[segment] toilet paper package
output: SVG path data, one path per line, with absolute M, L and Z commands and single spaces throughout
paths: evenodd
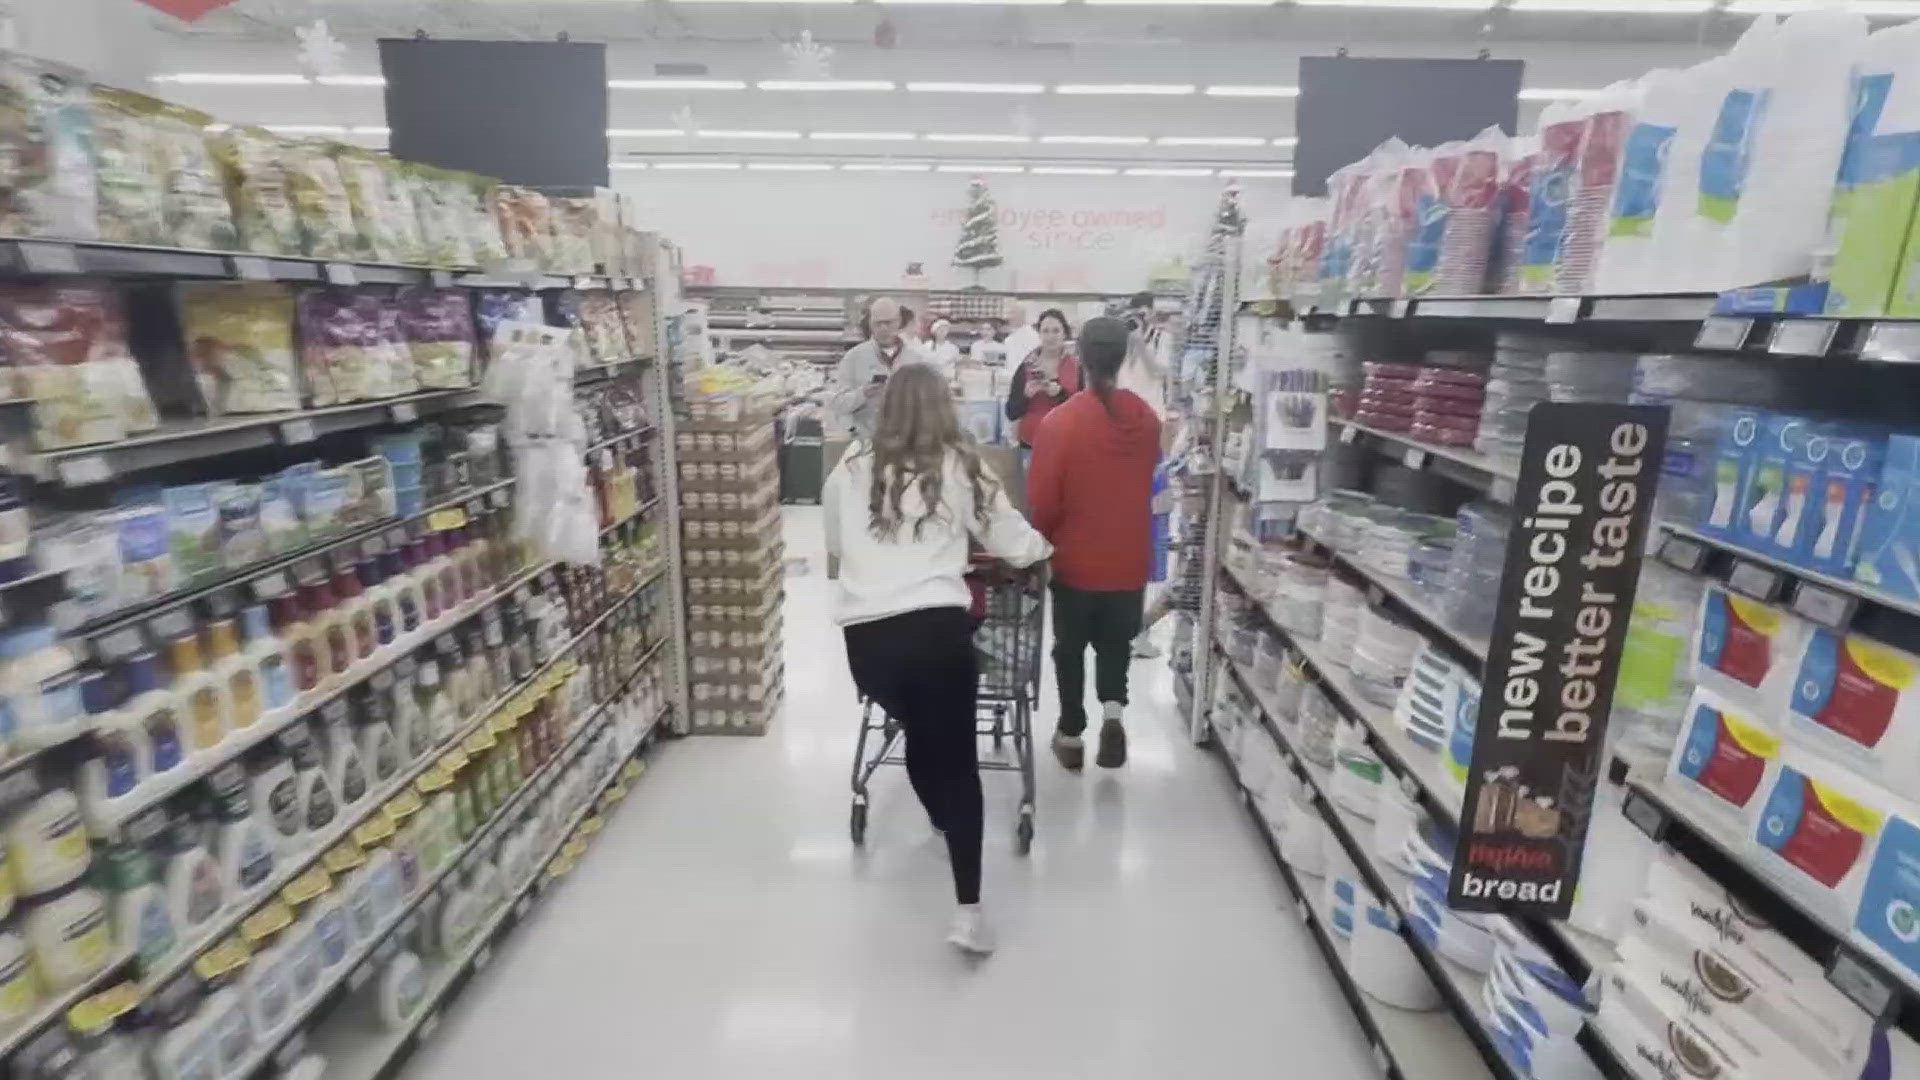
M 1654 274 L 1649 282 L 1653 291 L 1710 291 L 1713 269 L 1707 256 L 1710 249 L 1707 222 L 1696 213 L 1703 157 L 1714 128 L 1732 65 L 1728 56 L 1722 55 L 1682 71 L 1671 107 L 1675 132 L 1669 144 L 1651 231 Z
M 1791 741 L 1822 753 L 1909 799 L 1920 795 L 1920 698 L 1915 676 L 1920 674 L 1920 657 L 1858 634 L 1844 634 L 1816 625 L 1807 635 L 1793 684 L 1786 733 Z
M 1764 716 L 1777 716 L 1784 712 L 1809 624 L 1786 610 L 1765 604 L 1715 585 L 1704 588 L 1694 634 L 1694 677 L 1699 686 L 1736 704 L 1742 711 Z
M 1896 279 L 1913 260 L 1903 258 L 1920 192 L 1920 22 L 1887 28 L 1869 36 L 1851 79 L 1851 112 L 1840 169 L 1829 213 L 1825 248 L 1832 256 L 1826 314 L 1844 317 L 1871 317 L 1888 313 Z M 1919 276 L 1902 293 L 1903 303 L 1920 306 Z
M 1668 764 L 1667 778 L 1670 786 L 1693 796 L 1692 800 L 1728 828 L 1743 827 L 1779 770 L 1781 736 L 1764 722 L 1737 710 L 1706 688 L 1697 688 L 1688 708 L 1687 717 Z
M 1520 255 L 1516 291 L 1523 293 L 1547 293 L 1554 290 L 1571 209 L 1571 196 L 1578 183 L 1581 146 L 1588 116 L 1574 105 L 1555 103 L 1544 110 L 1538 133 L 1539 145 L 1533 159 L 1528 201 L 1529 209 Z
M 1605 241 L 1594 276 L 1594 291 L 1604 294 L 1654 291 L 1660 288 L 1654 230 L 1670 156 L 1686 94 L 1692 85 L 1686 72 L 1659 69 L 1640 79 L 1639 102 L 1622 144 L 1620 169 L 1608 215 Z
M 1887 790 L 1822 757 L 1789 745 L 1781 751 L 1781 761 L 1758 808 L 1751 835 L 1757 851 L 1754 866 L 1836 922 L 1844 922 L 1854 915 L 1882 829 L 1901 802 Z

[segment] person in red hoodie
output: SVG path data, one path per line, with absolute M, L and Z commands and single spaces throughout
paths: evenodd
M 1160 453 L 1161 425 L 1151 405 L 1115 383 L 1128 351 L 1129 327 L 1123 320 L 1103 317 L 1087 321 L 1079 337 L 1079 360 L 1086 387 L 1050 411 L 1038 427 L 1027 483 L 1033 523 L 1053 545 L 1054 663 L 1062 707 L 1051 746 L 1064 767 L 1075 771 L 1084 765 L 1085 653 L 1090 645 L 1095 653 L 1095 690 L 1104 713 L 1096 764 L 1116 769 L 1126 762 L 1127 750 L 1123 722 L 1132 640 L 1141 627 L 1143 593 L 1150 573 L 1152 476 Z

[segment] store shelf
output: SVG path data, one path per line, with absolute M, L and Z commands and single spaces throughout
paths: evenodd
M 1472 668 L 1484 664 L 1489 644 L 1486 638 L 1460 630 L 1447 621 L 1439 609 L 1410 582 L 1369 568 L 1350 555 L 1335 548 L 1323 539 L 1303 530 L 1298 530 L 1301 535 L 1330 555 L 1334 562 L 1369 585 L 1369 602 L 1377 605 L 1390 598 L 1394 607 L 1411 616 L 1427 631 L 1429 637 L 1439 637 L 1460 653 L 1462 661 Z
M 1453 776 L 1438 753 L 1415 742 L 1394 719 L 1392 707 L 1375 704 L 1360 694 L 1345 666 L 1334 663 L 1322 645 L 1286 629 L 1251 588 L 1239 571 L 1229 564 L 1222 567 L 1226 577 L 1253 602 L 1273 632 L 1304 658 L 1313 677 L 1345 715 L 1363 727 L 1373 748 L 1395 774 L 1412 782 L 1427 810 L 1457 832 L 1464 798 L 1464 784 Z M 1592 970 L 1612 960 L 1612 950 L 1606 943 L 1562 922 L 1530 922 L 1525 925 L 1540 932 L 1534 935 L 1577 980 L 1584 980 Z
M 621 519 L 601 528 L 599 535 L 604 537 L 631 522 L 638 520 L 643 517 L 659 505 L 661 499 L 658 495 L 639 505 L 633 514 Z
M 420 416 L 483 403 L 476 389 L 432 390 L 394 398 L 305 410 L 211 418 L 163 421 L 156 431 L 108 443 L 16 455 L 18 469 L 40 480 L 72 488 L 106 483 L 118 475 L 276 445 L 301 445 L 338 432 L 412 422 Z
M 1777 602 L 1814 621 L 1834 628 L 1856 630 L 1910 649 L 1920 649 L 1920 602 L 1856 581 L 1803 568 L 1770 555 L 1703 534 L 1689 527 L 1663 522 L 1658 525 L 1667 535 L 1655 553 L 1663 562 L 1685 572 L 1697 573 L 1725 583 L 1733 590 L 1764 602 Z
M 1242 802 L 1294 898 L 1294 910 L 1316 942 L 1368 1040 L 1377 1064 L 1389 1080 L 1476 1080 L 1494 1075 L 1458 1021 L 1448 1012 L 1415 1012 L 1383 1004 L 1365 994 L 1352 979 L 1348 942 L 1333 931 L 1325 911 L 1323 878 L 1299 873 L 1284 861 L 1270 826 L 1241 781 L 1232 759 L 1222 752 L 1221 758 L 1242 796 Z
M 590 454 L 599 450 L 608 448 L 629 439 L 646 439 L 657 433 L 659 429 L 653 425 L 649 424 L 641 427 L 621 432 L 589 445 L 584 452 Z
M 28 1042 L 41 1030 L 63 1017 L 72 1006 L 97 992 L 107 989 L 133 959 L 131 952 L 118 948 L 97 972 L 69 988 L 53 995 L 0 1037 L 0 1061 L 6 1061 L 12 1053 Z
M 240 905 L 215 920 L 208 930 L 151 972 L 142 972 L 142 989 L 149 993 L 186 969 L 200 953 L 232 931 L 244 918 L 278 891 L 436 762 L 443 751 L 473 734 L 514 697 L 536 684 L 571 654 L 598 626 L 661 576 L 658 569 L 613 601 L 581 630 L 555 650 L 554 655 L 475 712 L 475 716 L 431 752 L 406 765 L 388 784 L 365 795 L 352 813 L 345 812 L 307 851 L 278 863 L 251 903 Z M 430 635 L 418 629 L 403 649 L 395 649 L 382 664 L 362 664 L 366 670 L 354 685 L 489 605 L 548 568 L 544 565 L 523 575 L 482 602 L 477 601 L 452 618 L 443 617 Z M 328 691 L 318 703 L 288 709 L 287 725 L 347 690 L 345 686 Z M 198 769 L 203 776 L 233 758 L 229 756 Z M 271 733 L 251 734 L 249 744 L 256 744 Z M 153 805 L 165 795 L 158 795 L 151 801 L 143 799 L 143 807 Z
M 1496 501 L 1510 502 L 1518 475 L 1518 468 L 1493 457 L 1465 448 L 1444 446 L 1415 439 L 1403 434 L 1390 432 L 1348 419 L 1335 417 L 1330 421 L 1343 430 L 1338 440 L 1348 444 L 1365 437 L 1378 452 L 1410 468 L 1426 470 L 1484 491 Z
M 619 377 L 635 367 L 651 362 L 652 357 L 633 357 L 603 364 L 581 366 L 575 370 L 574 379 L 577 386 Z
M 1698 322 L 1712 314 L 1718 295 L 1710 293 L 1586 296 L 1511 295 L 1433 296 L 1402 298 L 1354 298 L 1343 301 L 1346 315 L 1394 318 L 1472 319 L 1561 325 L 1582 322 Z
M 307 1041 L 308 1047 L 325 1058 L 329 1077 L 369 1080 L 392 1075 L 392 1070 L 438 1028 L 441 1013 L 471 975 L 490 963 L 494 945 L 526 917 L 533 902 L 554 879 L 549 875 L 554 864 L 583 821 L 600 809 L 601 798 L 623 775 L 626 765 L 618 764 L 592 786 L 582 805 L 556 833 L 554 840 L 535 861 L 536 868 L 526 881 L 514 886 L 512 897 L 504 899 L 455 957 L 433 964 L 426 976 L 426 987 L 415 1019 L 398 1030 L 382 1030 L 366 1023 L 363 1019 L 344 1013 L 331 1017 Z

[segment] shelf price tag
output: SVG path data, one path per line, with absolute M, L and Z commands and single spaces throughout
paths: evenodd
M 474 956 L 472 966 L 476 971 L 485 968 L 492 958 L 492 948 L 490 944 L 481 948 Z
M 423 1040 L 429 1038 L 436 1031 L 440 1021 L 440 1013 L 436 1011 L 430 1013 L 422 1020 L 417 1033 L 417 1038 Z
M 1668 533 L 1657 552 L 1657 558 L 1680 570 L 1689 573 L 1698 573 L 1704 562 L 1707 552 L 1705 546 L 1691 539 Z
M 273 281 L 275 278 L 270 260 L 262 256 L 250 255 L 233 255 L 229 259 L 231 273 L 236 278 L 243 281 Z
M 430 285 L 436 288 L 449 288 L 455 283 L 452 271 L 445 269 L 429 269 L 428 276 Z
M 366 861 L 366 856 L 359 848 L 351 843 L 336 846 L 323 856 L 323 862 L 327 870 L 333 874 L 341 874 L 363 865 Z
M 390 408 L 390 414 L 394 423 L 408 423 L 417 419 L 418 413 L 416 405 L 412 402 L 402 402 L 393 404 Z
M 1402 456 L 1402 463 L 1409 469 L 1418 470 L 1424 467 L 1429 457 L 1428 451 L 1419 447 L 1407 447 Z
M 1857 599 L 1845 593 L 1803 581 L 1795 589 L 1791 605 L 1794 611 L 1812 620 L 1837 630 L 1844 630 L 1850 622 L 1857 604 Z
M 1893 987 L 1881 973 L 1869 964 L 1851 947 L 1842 943 L 1836 951 L 1826 973 L 1828 979 L 1848 998 L 1877 1021 L 1886 1022 L 1897 1010 L 1898 998 Z
M 274 900 L 244 920 L 240 928 L 242 937 L 251 944 L 256 944 L 291 925 L 294 916 L 287 904 Z
M 1745 348 L 1755 325 L 1755 320 L 1747 317 L 1709 316 L 1703 320 L 1695 338 L 1694 348 L 1705 350 L 1738 351 Z
M 1579 320 L 1583 302 L 1580 296 L 1558 296 L 1550 299 L 1544 322 L 1551 325 L 1570 324 Z
M 1373 1059 L 1382 1076 L 1390 1076 L 1392 1072 L 1391 1062 L 1386 1052 L 1379 1043 L 1371 1043 L 1370 1047 Z
M 76 274 L 81 272 L 77 248 L 74 244 L 43 241 L 20 241 L 17 245 L 22 267 L 29 274 Z
M 1636 790 L 1631 790 L 1624 802 L 1622 810 L 1624 816 L 1652 840 L 1659 843 L 1663 840 L 1668 820 L 1665 810 Z
M 1771 603 L 1779 594 L 1783 579 L 1779 572 L 1759 563 L 1743 559 L 1736 559 L 1728 578 L 1729 587 L 1763 602 Z
M 1488 487 L 1489 496 L 1493 501 L 1510 504 L 1514 497 L 1517 486 L 1516 478 L 1498 475 L 1490 476 Z
M 312 419 L 302 418 L 283 422 L 279 427 L 283 445 L 295 445 L 314 441 L 317 435 Z
M 360 284 L 357 270 L 352 264 L 337 262 L 328 262 L 323 264 L 322 270 L 323 278 L 327 284 L 338 286 L 354 286 Z
M 104 456 L 99 454 L 89 454 L 83 456 L 58 460 L 56 468 L 59 481 L 65 486 L 83 486 L 105 482 L 111 479 L 112 471 Z
M 308 1046 L 305 1032 L 297 1032 L 281 1043 L 272 1056 L 272 1061 L 278 1072 L 285 1073 L 297 1062 L 307 1054 Z
M 1775 324 L 1770 335 L 1767 350 L 1770 354 L 1805 357 L 1826 357 L 1838 332 L 1839 323 L 1833 320 L 1817 319 L 1786 319 Z
M 301 905 L 326 892 L 331 887 L 331 879 L 325 867 L 316 865 L 310 868 L 282 889 L 280 895 L 281 899 L 291 905 Z
M 348 975 L 347 984 L 350 991 L 356 991 L 366 984 L 370 978 L 374 964 L 367 962 L 359 965 Z
M 1405 298 L 1392 300 L 1389 305 L 1388 313 L 1391 318 L 1400 319 L 1408 317 L 1411 309 L 1411 301 Z
M 428 527 L 434 531 L 445 531 L 462 527 L 467 524 L 467 516 L 463 508 L 454 507 L 434 511 L 428 517 Z
M 514 906 L 514 917 L 516 921 L 523 920 L 532 906 L 532 896 L 523 893 Z
M 1876 322 L 1871 326 L 1861 346 L 1860 354 L 1863 359 L 1893 363 L 1907 363 L 1920 362 L 1920 323 Z

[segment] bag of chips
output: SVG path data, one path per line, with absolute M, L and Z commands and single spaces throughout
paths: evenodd
M 550 200 L 552 207 L 553 253 L 550 268 L 559 273 L 572 274 L 587 274 L 596 271 L 592 238 L 598 221 L 597 207 L 591 198 L 575 197 L 558 197 Z
M 360 257 L 365 249 L 353 214 L 352 205 L 337 163 L 325 145 L 312 143 L 286 143 L 284 149 L 285 172 L 289 194 L 302 235 L 306 255 L 321 259 L 350 259 Z
M 177 286 L 185 348 L 205 410 L 211 415 L 287 411 L 301 408 L 293 338 L 294 297 L 290 289 L 277 283 L 193 283 Z
M 612 293 L 607 290 L 589 290 L 580 294 L 579 315 L 590 353 L 596 363 L 607 364 L 622 362 L 632 357 L 634 352 L 629 346 Z
M 464 181 L 465 197 L 462 205 L 467 221 L 476 265 L 485 268 L 497 267 L 509 257 L 499 220 L 493 211 L 495 182 L 488 178 L 469 173 L 461 175 Z
M 548 199 L 537 191 L 515 185 L 501 184 L 494 189 L 495 213 L 509 258 L 537 269 L 546 269 L 553 266 L 553 228 L 551 208 Z
M 391 263 L 404 262 L 404 229 L 394 218 L 396 203 L 388 188 L 389 163 L 382 155 L 357 147 L 337 145 L 332 149 L 362 246 L 362 255 L 373 261 Z
M 298 220 L 289 194 L 284 162 L 285 143 L 260 128 L 233 128 L 213 137 L 211 143 L 231 203 L 241 249 L 267 255 L 300 255 L 303 251 Z
M 89 239 L 96 237 L 96 187 L 91 145 L 93 133 L 89 83 L 76 68 L 11 53 L 0 53 L 0 235 Z
M 97 225 L 99 238 L 112 242 L 136 244 L 171 244 L 163 206 L 165 186 L 164 163 L 157 113 L 161 103 L 145 95 L 97 85 L 90 88 L 94 133 L 93 144 L 97 192 Z
M 127 325 L 119 294 L 103 283 L 72 279 L 55 284 L 11 285 L 0 289 L 0 353 L 14 376 L 10 396 L 32 397 L 36 444 L 48 449 L 110 441 L 157 427 L 158 417 L 128 345 Z
M 321 288 L 304 290 L 299 297 L 298 316 L 301 335 L 301 361 L 313 406 L 322 406 L 393 397 L 416 389 L 412 375 L 412 361 L 401 339 L 397 309 L 389 298 L 368 290 Z
M 219 167 L 205 131 L 212 118 L 204 113 L 171 103 L 155 102 L 158 108 L 151 118 L 163 176 L 162 202 L 169 238 L 166 243 L 182 247 L 229 251 L 239 246 L 232 210 Z
M 399 305 L 401 331 L 412 358 L 413 369 L 422 389 L 463 389 L 473 386 L 475 381 L 473 315 L 468 297 L 463 290 L 408 287 L 400 290 Z

